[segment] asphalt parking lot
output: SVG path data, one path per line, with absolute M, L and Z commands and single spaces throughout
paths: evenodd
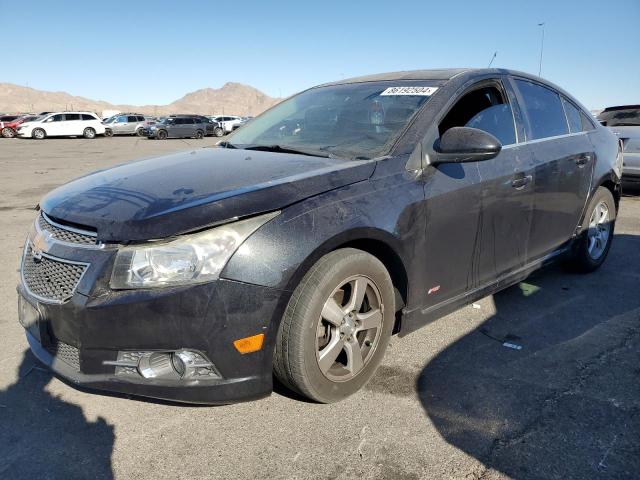
M 136 138 L 103 138 L 95 139 L 0 140 L 0 277 L 0 478 L 227 478 L 378 478 L 411 479 L 434 478 L 483 478 L 632 479 L 640 473 L 640 191 L 623 197 L 612 250 L 602 269 L 590 275 L 571 274 L 558 267 L 546 269 L 519 285 L 464 308 L 404 338 L 394 338 L 380 370 L 363 391 L 336 405 L 317 405 L 298 399 L 280 388 L 270 397 L 256 402 L 218 407 L 187 406 L 78 391 L 49 374 L 27 351 L 27 344 L 17 319 L 15 290 L 20 252 L 38 200 L 52 188 L 81 174 L 135 159 L 213 145 L 220 139 L 152 141 Z M 522 346 L 521 351 L 505 347 L 504 341 Z

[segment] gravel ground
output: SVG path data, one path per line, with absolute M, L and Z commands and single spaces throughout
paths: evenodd
M 637 478 L 640 471 L 640 194 L 626 196 L 622 201 L 614 244 L 604 267 L 590 275 L 569 274 L 557 266 L 536 274 L 526 282 L 464 308 L 404 338 L 394 338 L 380 370 L 363 391 L 336 405 L 317 405 L 297 399 L 281 389 L 265 400 L 222 407 L 194 407 L 79 391 L 53 377 L 28 353 L 23 332 L 17 321 L 15 285 L 18 281 L 18 260 L 27 229 L 34 218 L 33 207 L 48 190 L 79 175 L 129 160 L 214 144 L 218 139 L 154 141 L 134 138 L 95 139 L 0 140 L 1 191 L 0 204 L 0 360 L 0 478 L 138 478 L 366 478 L 509 478 L 608 479 Z M 522 346 L 521 351 L 503 347 L 504 338 Z

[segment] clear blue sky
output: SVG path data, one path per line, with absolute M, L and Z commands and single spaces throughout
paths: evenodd
M 272 96 L 286 96 L 318 83 L 363 74 L 397 70 L 459 66 L 486 67 L 494 51 L 499 51 L 493 65 L 537 73 L 540 39 L 539 22 L 546 22 L 542 76 L 569 90 L 589 108 L 640 102 L 640 0 L 579 0 L 389 1 L 276 1 L 230 0 L 226 2 L 158 0 L 152 2 L 32 1 L 0 0 L 0 28 L 4 47 L 0 59 L 0 80 L 47 90 L 60 90 L 90 98 L 130 104 L 168 103 L 195 89 L 221 86 L 228 81 L 250 84 Z

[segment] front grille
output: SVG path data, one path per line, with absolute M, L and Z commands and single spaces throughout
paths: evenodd
M 29 292 L 42 299 L 58 302 L 63 302 L 72 296 L 79 282 L 88 265 L 83 264 L 71 263 L 43 255 L 35 257 L 31 245 L 27 242 L 22 264 L 22 275 L 25 286 Z
M 42 213 L 38 216 L 38 226 L 41 231 L 46 231 L 50 232 L 53 238 L 62 242 L 86 245 L 96 245 L 97 236 L 91 232 L 83 232 L 75 229 L 73 230 L 65 228 L 57 224 L 55 224 Z
M 78 348 L 57 340 L 55 342 L 44 347 L 55 358 L 63 361 L 74 368 L 78 371 L 80 370 L 80 357 Z

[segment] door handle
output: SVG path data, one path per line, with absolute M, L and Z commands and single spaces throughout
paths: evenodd
M 532 181 L 532 175 L 519 175 L 512 180 L 512 187 L 517 189 L 519 190 L 523 188 Z
M 575 161 L 576 164 L 581 168 L 585 166 L 589 161 L 591 159 L 591 155 L 587 154 L 583 154 L 585 155 L 580 155 Z

